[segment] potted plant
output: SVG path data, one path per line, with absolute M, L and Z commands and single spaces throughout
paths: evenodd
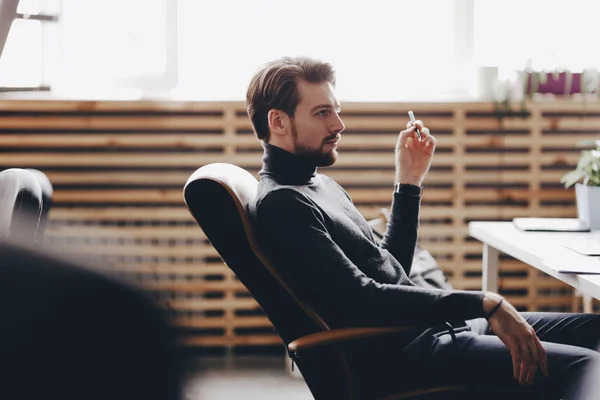
M 567 188 L 575 184 L 578 214 L 580 219 L 588 224 L 591 229 L 600 229 L 600 140 L 584 140 L 577 145 L 582 146 L 592 146 L 596 149 L 587 149 L 582 151 L 577 167 L 563 176 L 560 181 Z M 582 181 L 582 183 L 577 182 Z

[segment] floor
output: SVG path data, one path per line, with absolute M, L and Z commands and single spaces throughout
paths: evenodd
M 266 356 L 236 356 L 226 357 L 208 356 L 195 358 L 190 361 L 190 373 L 185 392 L 185 400 L 202 400 L 207 399 L 230 400 L 282 400 L 310 400 L 314 398 L 299 374 L 289 375 L 284 356 L 268 355 Z

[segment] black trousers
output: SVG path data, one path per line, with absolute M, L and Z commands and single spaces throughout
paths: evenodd
M 585 375 L 591 363 L 600 363 L 600 354 L 596 351 L 600 334 L 600 315 L 588 314 L 542 313 L 521 313 L 528 323 L 533 327 L 547 352 L 549 376 L 547 378 L 538 373 L 531 388 L 522 386 L 513 378 L 513 368 L 512 359 L 508 349 L 498 337 L 494 335 L 486 319 L 478 319 L 467 321 L 466 325 L 455 329 L 455 344 L 448 331 L 438 331 L 427 337 L 421 336 L 419 346 L 413 346 L 422 350 L 420 360 L 426 371 L 439 378 L 442 383 L 455 383 L 466 384 L 473 388 L 484 388 L 497 387 L 501 391 L 510 390 L 516 394 L 511 399 L 520 398 L 519 393 L 530 399 L 538 398 L 545 399 L 600 399 L 600 393 L 586 393 Z M 507 398 L 504 392 L 499 398 Z

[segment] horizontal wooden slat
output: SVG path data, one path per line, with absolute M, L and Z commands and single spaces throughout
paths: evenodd
M 113 171 L 95 172 L 91 171 L 67 172 L 48 172 L 47 174 L 50 180 L 56 185 L 92 185 L 96 184 L 117 185 L 129 185 L 133 186 L 146 185 L 180 185 L 182 190 L 184 185 L 190 176 L 196 169 L 192 167 L 188 172 L 171 171 L 167 172 L 159 171 L 140 171 L 134 172 L 122 171 Z
M 70 245 L 68 243 L 63 245 L 63 249 L 67 249 L 74 254 L 87 254 L 113 256 L 137 256 L 141 254 L 148 257 L 218 257 L 217 253 L 211 246 L 181 245 L 164 246 L 148 244 L 137 245 L 133 244 L 106 244 L 102 243 L 82 244 L 77 243 Z
M 211 310 L 229 310 L 256 309 L 258 306 L 255 300 L 251 298 L 247 298 L 243 299 L 235 299 L 235 301 L 230 300 L 204 299 L 195 300 L 191 299 L 176 299 L 164 300 L 162 303 L 167 306 L 173 308 L 185 308 L 189 310 L 196 310 L 200 311 Z
M 72 226 L 59 226 L 49 228 L 46 235 L 60 237 L 79 237 L 84 236 L 88 238 L 107 238 L 140 239 L 154 238 L 165 239 L 192 238 L 200 238 L 204 237 L 202 230 L 196 226 L 180 226 L 176 227 L 162 226 L 126 226 L 122 227 L 102 226 L 92 226 L 88 227 Z
M 140 100 L 130 101 L 126 100 L 122 101 L 114 101 L 110 100 L 102 101 L 56 100 L 41 100 L 0 100 L 0 108 L 4 110 L 27 111 L 69 111 L 78 112 L 101 111 L 117 111 L 121 112 L 140 111 L 206 111 L 217 112 L 222 111 L 224 107 L 230 108 L 233 105 L 229 102 L 208 102 L 154 101 L 146 101 Z M 234 109 L 244 110 L 243 105 L 235 105 Z
M 234 277 L 234 273 L 224 264 L 208 264 L 195 262 L 188 264 L 165 263 L 153 264 L 147 264 L 141 263 L 137 264 L 129 263 L 120 263 L 116 262 L 111 264 L 111 268 L 124 274 L 163 274 L 167 275 L 172 274 L 184 276 L 195 276 L 220 275 L 226 278 Z
M 267 317 L 262 316 L 254 317 L 246 317 L 233 318 L 231 317 L 215 317 L 199 319 L 191 318 L 178 318 L 174 321 L 174 325 L 179 327 L 194 328 L 203 328 L 226 327 L 269 327 L 271 324 Z
M 201 347 L 214 346 L 241 346 L 264 345 L 277 345 L 284 346 L 282 340 L 277 335 L 274 334 L 270 335 L 260 335 L 228 337 L 210 336 L 195 336 L 185 337 L 181 339 L 181 343 L 187 346 L 197 346 Z
M 244 285 L 238 281 L 227 281 L 223 282 L 219 281 L 200 281 L 194 280 L 186 281 L 183 279 L 175 281 L 168 281 L 166 280 L 158 282 L 144 281 L 144 288 L 152 290 L 194 293 L 213 291 L 226 291 L 245 290 Z M 172 307 L 177 308 L 177 306 L 170 303 Z
M 64 190 L 56 193 L 54 197 L 56 202 L 101 202 L 122 203 L 126 204 L 133 203 L 137 204 L 142 203 L 150 203 L 163 202 L 178 203 L 183 202 L 183 190 L 163 190 L 159 189 L 153 190 L 149 189 L 137 190 L 125 190 Z
M 49 217 L 54 220 L 83 221 L 129 221 L 133 220 L 160 221 L 194 221 L 189 212 L 182 204 L 182 206 L 149 208 L 131 207 L 97 207 L 84 209 L 78 208 L 71 208 L 55 207 L 49 211 Z
M 83 131 L 78 133 L 60 134 L 22 134 L 0 135 L 0 145 L 22 148 L 34 147 L 51 149 L 56 148 L 100 148 L 104 149 L 117 148 L 138 148 L 171 150 L 180 149 L 199 149 L 225 145 L 229 143 L 237 145 L 260 146 L 257 138 L 251 135 L 232 138 L 221 134 L 166 134 L 156 135 L 120 133 L 87 135 Z
M 169 263 L 159 263 L 155 264 L 147 263 L 135 263 L 122 263 L 114 262 L 109 267 L 124 274 L 173 274 L 185 276 L 189 275 L 194 276 L 220 275 L 225 278 L 234 277 L 234 273 L 224 264 L 208 264 L 195 262 L 187 264 L 178 264 L 173 262 Z
M 0 129 L 6 128 L 67 129 L 102 129 L 111 130 L 134 129 L 139 130 L 150 129 L 169 129 L 174 130 L 181 129 L 198 130 L 202 129 L 217 130 L 223 126 L 223 117 L 185 116 L 170 117 L 158 116 L 138 117 L 134 116 L 126 118 L 108 117 L 78 117 L 46 116 L 42 119 L 40 118 L 22 117 L 8 117 L 0 118 Z M 243 127 L 249 127 L 247 122 L 237 124 Z

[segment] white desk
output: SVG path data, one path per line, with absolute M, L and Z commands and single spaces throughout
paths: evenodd
M 580 232 L 525 232 L 518 229 L 510 222 L 471 222 L 468 227 L 470 235 L 483 243 L 482 290 L 498 292 L 498 264 L 500 251 L 540 270 L 568 284 L 584 294 L 584 311 L 591 312 L 591 296 L 600 300 L 600 275 L 574 274 L 559 273 L 556 269 L 552 268 L 546 260 L 553 259 L 571 263 L 586 262 L 590 258 L 561 246 L 561 240 L 577 238 L 583 236 L 587 238 L 594 237 L 600 238 L 600 230 L 586 233 Z

